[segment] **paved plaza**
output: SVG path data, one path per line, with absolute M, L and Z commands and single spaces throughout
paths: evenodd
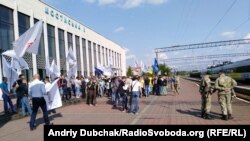
M 212 95 L 212 106 L 211 113 L 214 120 L 207 120 L 200 118 L 200 110 L 201 100 L 197 84 L 187 80 L 181 80 L 181 84 L 180 95 L 175 95 L 170 91 L 167 96 L 157 96 L 151 95 L 147 98 L 143 97 L 140 100 L 140 107 L 139 114 L 137 115 L 121 112 L 121 109 L 113 109 L 109 99 L 107 97 L 97 98 L 97 106 L 89 106 L 84 102 L 74 105 L 66 106 L 57 110 L 57 113 L 50 115 L 51 121 L 56 125 L 90 125 L 111 125 L 123 124 L 128 125 L 246 125 L 250 125 L 250 104 L 235 98 L 233 104 L 233 113 L 234 119 L 226 121 L 220 119 L 221 112 L 218 100 L 217 94 Z M 24 118 L 7 122 L 6 122 L 0 126 L 0 141 L 7 141 L 21 140 L 26 141 L 43 141 L 43 123 L 42 114 L 37 115 L 37 122 L 38 126 L 36 130 L 32 131 L 29 130 L 29 117 Z

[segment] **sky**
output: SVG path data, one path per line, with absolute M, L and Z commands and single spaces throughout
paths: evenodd
M 127 50 L 126 56 L 127 66 L 134 66 L 135 60 L 140 61 L 147 65 L 152 65 L 155 57 L 154 49 L 156 48 L 197 43 L 239 39 L 250 38 L 250 0 L 42 0 L 66 14 L 109 39 L 117 43 Z M 242 53 L 250 52 L 249 44 L 247 45 L 243 45 L 202 49 L 170 52 L 159 54 L 159 59 L 166 59 L 219 54 Z M 209 63 L 201 62 L 198 60 L 193 59 L 192 61 L 183 62 L 167 62 L 166 64 L 177 69 L 194 69 L 202 66 L 207 67 Z M 227 58 L 222 58 L 222 60 L 227 60 L 234 61 L 249 58 L 240 56 L 241 57 Z M 210 59 L 210 64 L 217 61 Z

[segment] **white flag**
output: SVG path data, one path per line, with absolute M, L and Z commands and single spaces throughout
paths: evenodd
M 40 41 L 42 31 L 43 23 L 42 21 L 39 21 L 32 27 L 23 34 L 15 41 L 13 43 L 14 49 L 18 57 L 22 57 L 24 55 L 25 51 L 31 53 L 37 54 Z
M 3 76 L 8 78 L 8 82 L 9 90 L 11 89 L 12 85 L 18 78 L 18 73 L 13 68 L 12 69 L 10 65 L 4 57 L 2 55 L 3 70 Z
M 4 52 L 3 51 L 2 55 L 6 55 L 7 56 L 12 57 L 11 63 L 11 67 L 15 69 L 20 70 L 29 69 L 29 67 L 26 61 L 22 58 L 17 56 L 15 51 L 13 50 L 8 50 Z
M 57 77 L 60 77 L 60 71 L 57 66 L 54 60 L 53 60 L 50 67 L 51 72 L 51 76 L 52 80 Z
M 70 47 L 68 51 L 68 54 L 66 58 L 67 62 L 71 65 L 77 64 L 76 63 L 76 58 L 73 51 L 72 47 Z
M 68 79 L 71 80 L 69 79 L 77 73 L 77 65 L 75 64 L 72 66 L 71 66 L 67 74 Z
M 50 77 L 48 76 L 50 76 L 52 72 L 50 62 L 49 64 L 49 59 L 50 58 L 46 57 L 46 66 L 45 64 L 46 76 Z
M 48 111 L 49 110 L 50 110 L 61 107 L 62 106 L 62 102 L 61 97 L 59 91 L 58 85 L 57 83 L 59 79 L 55 80 L 51 85 L 50 88 L 46 89 L 46 91 L 48 95 L 44 96 L 46 103 Z
M 141 67 L 141 71 L 145 71 L 145 66 L 142 60 L 140 66 Z
M 26 61 L 22 58 L 12 58 L 11 64 L 12 62 L 11 67 L 18 70 L 30 69 L 29 68 L 29 67 Z

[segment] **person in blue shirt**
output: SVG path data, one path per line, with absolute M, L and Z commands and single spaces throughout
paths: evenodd
M 7 77 L 3 77 L 2 81 L 3 81 L 0 85 L 0 87 L 2 91 L 2 95 L 4 106 L 4 110 L 5 114 L 9 114 L 8 103 L 9 103 L 12 113 L 16 113 L 15 109 L 14 108 L 13 104 L 11 100 L 10 93 L 8 87 L 7 81 L 8 81 Z

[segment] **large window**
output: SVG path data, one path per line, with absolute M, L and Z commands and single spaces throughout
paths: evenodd
M 109 58 L 108 55 L 108 49 L 106 47 L 106 63 L 109 67 L 110 63 L 109 64 L 110 59 L 109 61 L 110 54 L 110 49 L 109 52 Z
M 58 31 L 59 45 L 60 58 L 63 59 L 65 58 L 65 45 L 64 34 L 64 30 L 60 29 Z
M 83 58 L 84 70 L 84 75 L 86 78 L 87 74 L 87 64 L 86 51 L 86 40 L 84 39 L 82 39 L 82 46 L 83 50 L 82 48 L 83 53 L 81 54 L 83 54 Z
M 21 13 L 18 13 L 18 22 L 19 32 L 19 36 L 20 36 L 26 31 L 30 28 L 30 21 L 29 16 L 26 15 Z
M 104 57 L 105 59 L 104 51 L 104 47 L 102 45 L 102 56 L 103 64 L 105 67 L 106 62 L 103 61 L 105 61 Z
M 4 50 L 8 50 L 12 48 L 12 43 L 14 40 L 14 33 L 13 16 L 13 11 L 10 9 L 0 5 L 0 52 L 2 52 Z
M 91 47 L 91 43 L 92 42 L 88 41 L 88 47 L 89 61 L 89 65 L 90 75 L 94 74 L 93 73 L 92 66 L 92 58 Z
M 98 46 L 98 61 L 100 62 L 97 62 L 101 64 L 101 48 L 99 44 Z
M 96 43 L 93 43 L 94 55 L 94 67 L 98 66 L 97 65 L 97 58 L 96 60 L 97 55 L 96 57 L 97 52 L 97 48 Z
M 72 34 L 71 33 L 67 33 L 68 44 L 68 48 L 72 47 L 73 50 L 73 43 Z
M 81 74 L 81 70 L 80 72 L 81 68 L 81 64 L 80 53 L 80 43 L 79 36 L 75 36 L 76 51 L 77 63 L 77 69 L 79 72 L 78 75 L 81 76 L 79 74 Z
M 40 40 L 38 51 L 38 55 L 43 56 L 45 56 L 45 51 L 44 47 L 45 49 L 44 44 L 44 34 L 42 29 L 41 39 Z M 34 24 L 38 22 L 39 20 L 38 19 L 34 19 Z
M 49 57 L 50 57 L 54 59 L 56 59 L 56 54 L 55 39 L 55 33 L 54 26 L 48 24 L 47 26 L 48 40 L 48 45 Z

